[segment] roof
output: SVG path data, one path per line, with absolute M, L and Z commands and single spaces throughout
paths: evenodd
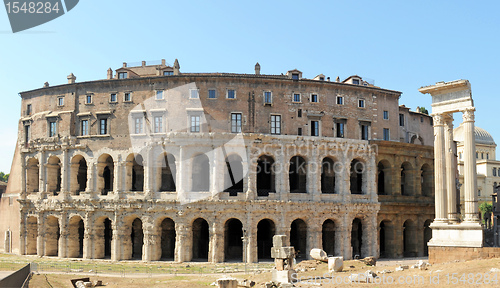
M 476 126 L 474 127 L 475 141 L 478 144 L 497 146 L 493 138 L 490 133 L 486 131 L 486 130 Z M 454 137 L 453 137 L 455 141 L 459 142 L 463 142 L 464 140 L 463 122 L 459 127 L 455 128 L 453 132 Z
M 0 182 L 0 186 L 6 186 L 9 184 L 7 182 L 1 181 Z

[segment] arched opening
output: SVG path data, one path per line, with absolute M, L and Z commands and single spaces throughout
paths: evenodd
M 160 160 L 159 171 L 161 175 L 159 175 L 161 180 L 159 191 L 162 192 L 171 192 L 176 191 L 176 186 L 175 182 L 176 176 L 176 170 L 175 157 L 171 154 L 163 154 Z
M 391 175 L 390 174 L 390 164 L 387 160 L 383 160 L 378 162 L 377 169 L 377 191 L 378 195 L 390 195 L 392 194 L 390 182 Z
M 111 220 L 107 217 L 100 217 L 95 223 L 95 243 L 94 248 L 95 246 L 94 256 L 96 259 L 111 258 L 111 254 L 112 232 L 112 226 Z
M 209 245 L 209 227 L 208 223 L 205 219 L 199 218 L 193 222 L 192 229 L 193 236 L 192 255 L 192 260 L 200 261 L 208 261 Z
M 161 223 L 160 228 L 161 226 L 161 260 L 174 260 L 175 252 L 175 245 L 176 237 L 175 224 L 173 220 L 169 218 L 165 218 Z
M 364 163 L 356 159 L 355 159 L 351 161 L 350 172 L 350 188 L 351 194 L 364 194 L 365 186 L 364 179 L 365 165 Z
M 80 155 L 76 155 L 71 161 L 70 191 L 74 195 L 78 195 L 82 192 L 86 190 L 87 182 L 87 165 L 86 161 L 84 157 Z
M 134 259 L 142 259 L 142 254 L 144 238 L 142 222 L 139 218 L 135 218 L 133 222 L 132 223 L 130 239 L 131 239 L 132 253 L 131 258 Z
M 58 244 L 60 236 L 60 233 L 59 220 L 57 217 L 53 216 L 49 216 L 46 218 L 45 243 L 45 256 L 58 256 Z
M 401 195 L 413 195 L 412 177 L 411 170 L 412 172 L 412 167 L 410 163 L 408 162 L 404 162 L 401 166 Z
M 68 230 L 69 228 L 68 243 L 68 252 L 67 256 L 70 258 L 79 258 L 83 257 L 83 250 L 84 228 L 84 222 L 80 216 L 73 216 L 69 221 Z
M 224 236 L 225 252 L 225 261 L 232 260 L 236 260 L 241 261 L 243 253 L 243 244 L 242 240 L 243 234 L 243 226 L 240 220 L 233 218 L 226 221 L 225 226 Z
M 28 216 L 26 222 L 26 255 L 36 255 L 37 253 L 37 247 L 38 227 L 37 218 L 33 216 Z
M 329 219 L 328 219 L 322 223 L 322 243 L 323 249 L 327 254 L 327 255 L 331 256 L 335 255 L 335 224 L 333 220 Z
M 267 196 L 271 193 L 275 193 L 275 181 L 274 166 L 274 161 L 273 157 L 267 155 L 263 155 L 258 158 L 257 165 L 257 192 L 258 196 Z
M 230 196 L 236 196 L 238 192 L 243 192 L 243 171 L 242 160 L 239 155 L 234 154 L 228 156 L 225 160 L 224 186 L 225 190 L 224 191 L 229 193 Z
M 307 164 L 304 158 L 300 156 L 293 156 L 290 160 L 289 175 L 289 179 L 290 193 L 307 193 Z
M 433 182 L 434 173 L 431 167 L 427 164 L 423 164 L 421 168 L 421 194 L 424 196 L 433 196 L 434 194 L 433 190 L 434 190 L 433 186 L 434 180 Z
M 290 236 L 290 240 L 291 246 L 293 246 L 297 255 L 296 258 L 299 260 L 305 260 L 307 256 L 307 224 L 301 219 L 295 219 L 291 224 Z
M 143 191 L 144 183 L 144 168 L 143 157 L 139 154 L 131 154 L 127 158 L 126 163 L 127 177 L 130 179 L 127 181 L 128 191 Z
M 354 260 L 357 256 L 362 257 L 362 244 L 363 246 L 362 239 L 362 233 L 363 235 L 362 226 L 362 222 L 359 218 L 355 218 L 352 223 L 351 238 L 352 256 Z
M 102 154 L 98 159 L 97 169 L 98 173 L 97 190 L 101 192 L 101 195 L 106 195 L 113 190 L 113 181 L 114 165 L 113 158 L 107 154 Z
M 35 158 L 31 158 L 27 161 L 26 170 L 26 191 L 30 193 L 35 193 L 39 191 L 39 163 L 37 159 Z
M 428 250 L 428 242 L 431 240 L 432 236 L 432 230 L 430 227 L 431 222 L 432 224 L 432 220 L 429 219 L 424 222 L 424 241 L 423 239 L 424 245 L 424 256 L 428 256 L 429 255 Z
M 199 154 L 194 157 L 193 156 L 192 175 L 191 181 L 192 185 L 192 192 L 210 191 L 210 166 L 208 157 L 204 154 Z
M 416 228 L 412 220 L 406 220 L 403 225 L 403 253 L 404 257 L 415 257 L 417 256 L 416 245 L 417 238 Z
M 47 186 L 48 192 L 53 193 L 53 195 L 58 195 L 61 189 L 61 163 L 59 158 L 55 156 L 50 156 L 48 160 L 47 167 Z
M 386 253 L 386 228 L 383 220 L 380 224 L 379 229 L 379 258 L 386 258 L 387 254 Z
M 387 258 L 396 257 L 396 254 L 394 248 L 395 245 L 393 244 L 394 234 L 393 226 L 392 222 L 387 220 L 384 220 L 380 222 L 379 229 L 379 234 L 378 232 L 379 239 L 378 243 L 379 243 L 380 258 Z
M 331 194 L 335 193 L 335 175 L 334 162 L 331 158 L 327 157 L 326 157 L 322 160 L 321 181 L 321 189 L 322 193 L 327 194 Z
M 272 239 L 275 234 L 275 225 L 273 221 L 269 219 L 264 219 L 258 222 L 257 229 L 257 238 L 258 260 L 264 260 L 271 259 L 271 249 L 273 245 Z

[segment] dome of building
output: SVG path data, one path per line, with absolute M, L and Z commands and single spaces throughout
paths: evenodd
M 492 145 L 496 146 L 496 144 L 493 138 L 490 133 L 486 131 L 486 130 L 479 127 L 475 126 L 474 135 L 475 133 L 475 140 L 477 144 Z M 463 144 L 464 139 L 464 135 L 463 126 L 461 123 L 460 126 L 454 129 L 454 140 L 458 142 L 462 142 Z

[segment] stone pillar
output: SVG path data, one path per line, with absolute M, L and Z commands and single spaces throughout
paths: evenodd
M 95 238 L 93 232 L 92 234 L 93 228 L 93 226 L 91 222 L 91 216 L 87 213 L 86 213 L 84 221 L 84 229 L 83 250 L 83 256 L 82 254 L 83 259 L 90 259 L 92 258 L 93 247 L 95 245 L 94 240 Z
M 68 240 L 69 236 L 68 221 L 68 216 L 66 212 L 62 212 L 60 215 L 59 225 L 60 229 L 60 237 L 58 243 L 58 257 L 62 258 L 66 258 L 68 254 Z
M 435 168 L 434 166 L 435 176 L 435 222 L 447 223 L 447 197 L 446 184 L 445 147 L 444 119 L 445 115 L 441 114 L 433 114 L 434 130 L 435 140 L 434 144 L 434 148 Z M 474 162 L 474 168 L 475 166 L 475 160 Z
M 251 155 L 248 150 L 247 156 L 248 154 L 248 161 L 243 164 L 244 165 L 249 165 L 246 167 L 248 167 L 246 179 L 246 200 L 255 200 L 257 195 L 257 159 L 251 156 Z
M 156 236 L 152 230 L 152 229 L 148 227 L 148 228 L 144 229 L 143 247 L 142 260 L 146 262 L 150 262 L 152 259 L 154 247 L 153 247 L 156 243 Z
M 310 251 L 314 248 L 318 248 L 322 249 L 322 226 L 316 223 L 312 224 L 310 222 L 307 227 L 309 231 L 307 231 L 307 245 L 306 250 L 307 259 L 310 259 Z M 314 217 L 310 217 L 311 221 L 314 221 Z
M 308 176 L 308 193 L 312 194 L 313 201 L 321 201 L 321 185 L 322 165 L 322 161 L 319 156 L 317 150 L 318 147 L 314 146 L 313 145 L 312 156 L 308 162 L 308 166 L 307 170 Z
M 45 226 L 44 221 L 45 217 L 43 213 L 38 214 L 38 221 L 37 226 L 38 224 L 37 245 L 37 255 L 41 257 L 45 255 Z
M 88 163 L 87 172 L 87 182 L 86 189 L 85 193 L 90 193 L 96 190 L 95 183 L 94 179 L 96 178 L 95 170 L 95 166 L 94 162 L 89 161 Z
M 111 245 L 112 253 L 111 258 L 113 261 L 117 261 L 122 260 L 122 255 L 123 237 L 125 236 L 120 226 L 117 222 L 118 221 L 118 217 L 114 217 L 114 221 L 112 221 L 112 241 Z
M 44 151 L 41 152 L 39 167 L 39 189 L 40 195 L 43 195 L 46 191 L 46 152 Z
M 342 219 L 342 224 L 343 228 L 341 232 L 345 237 L 344 238 L 343 249 L 342 254 L 345 260 L 349 260 L 352 259 L 352 251 L 351 240 L 352 222 L 352 218 L 347 214 L 345 214 Z
M 181 203 L 186 196 L 185 194 L 187 190 L 187 188 L 184 179 L 188 176 L 186 173 L 187 164 L 184 160 L 185 156 L 184 157 L 185 151 L 184 153 L 185 148 L 183 146 L 179 146 L 179 155 L 178 159 L 175 160 L 176 172 L 175 178 L 177 194 L 177 200 L 181 201 Z
M 28 171 L 26 168 L 26 160 L 23 153 L 22 156 L 21 162 L 22 168 L 21 166 L 22 170 L 20 171 L 23 171 L 21 175 L 22 176 L 21 181 L 21 190 L 20 199 L 24 199 L 26 198 L 27 190 L 27 175 Z M 23 255 L 22 253 L 21 255 Z
M 225 167 L 225 159 L 221 160 L 219 158 L 221 153 L 220 153 L 222 149 L 214 149 L 211 154 L 213 156 L 209 158 L 210 167 L 209 182 L 210 182 L 209 189 L 211 195 L 214 196 L 218 195 L 220 192 L 224 191 L 224 183 L 225 183 L 224 179 L 225 175 L 224 171 L 226 171 L 228 167 Z M 220 162 L 224 163 L 224 168 L 219 167 Z
M 69 190 L 69 181 L 68 156 L 68 152 L 67 148 L 63 148 L 62 158 L 61 167 L 61 189 L 60 191 L 64 199 L 67 195 Z
M 475 147 L 474 122 L 474 114 L 475 108 L 471 107 L 463 110 L 464 150 L 464 184 L 463 186 L 465 198 L 465 222 L 479 222 L 478 211 L 478 207 L 477 184 L 476 179 L 477 175 L 476 170 Z
M 453 118 L 451 114 L 449 114 L 444 117 L 445 141 L 445 150 L 446 172 L 446 179 L 447 201 L 447 207 L 448 213 L 447 217 L 450 223 L 458 223 L 459 221 L 457 212 L 456 193 L 456 178 L 455 176 L 457 167 L 453 164 L 455 163 L 454 158 L 456 157 L 453 150 L 454 143 L 453 138 Z
M 119 160 L 115 160 L 117 161 L 114 161 L 113 174 L 113 193 L 118 194 L 119 189 L 120 175 L 118 167 L 120 166 L 120 164 Z
M 192 257 L 191 258 L 192 244 L 192 236 L 190 241 L 188 241 L 188 229 L 185 224 L 180 222 L 181 221 L 176 221 L 175 223 L 176 237 L 174 262 L 181 262 L 190 261 Z
M 209 248 L 209 257 L 208 261 L 214 263 L 220 263 L 224 262 L 225 258 L 224 249 L 224 233 L 223 226 L 219 228 L 216 221 L 214 221 L 210 228 L 210 233 L 209 237 L 210 241 Z M 219 224 L 222 225 L 224 224 Z

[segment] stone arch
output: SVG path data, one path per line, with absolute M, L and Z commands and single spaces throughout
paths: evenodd
M 257 161 L 257 196 L 267 196 L 271 193 L 276 192 L 275 183 L 275 168 L 274 164 L 275 162 L 273 157 L 269 155 L 261 155 Z
M 336 231 L 336 227 L 335 223 L 332 219 L 328 219 L 323 222 L 322 227 L 322 246 L 323 250 L 327 253 L 327 255 L 331 256 L 335 255 L 335 245 Z
M 112 250 L 111 251 L 113 237 L 113 233 L 112 222 L 109 217 L 105 216 L 100 216 L 95 222 L 94 230 L 95 234 L 94 242 L 95 240 L 94 251 L 94 258 L 99 259 L 107 258 L 111 258 Z
M 392 177 L 391 168 L 389 161 L 385 160 L 380 160 L 377 165 L 377 191 L 378 195 L 392 195 L 391 182 Z
M 85 159 L 82 155 L 76 155 L 71 159 L 70 174 L 70 192 L 74 195 L 78 195 L 82 192 L 86 190 L 87 186 L 87 169 L 88 171 L 87 163 Z
M 289 172 L 289 181 L 290 193 L 307 193 L 307 164 L 306 159 L 301 156 L 298 155 L 291 157 L 290 161 Z
M 243 225 L 240 220 L 235 218 L 231 218 L 226 221 L 224 227 L 224 257 L 225 261 L 232 260 L 237 260 L 241 262 L 243 254 L 243 244 L 242 240 L 243 234 Z
M 159 230 L 160 240 L 159 242 L 161 254 L 160 259 L 165 260 L 174 260 L 175 256 L 176 233 L 175 228 L 175 222 L 171 218 L 165 217 L 161 222 L 159 226 Z
M 417 144 L 424 145 L 424 141 L 422 137 L 418 135 L 413 135 L 410 142 L 412 144 Z
M 69 220 L 68 225 L 68 239 L 67 246 L 68 252 L 67 256 L 70 258 L 83 258 L 84 232 L 84 222 L 81 216 L 77 215 L 73 215 Z
M 45 251 L 44 256 L 58 256 L 59 251 L 58 249 L 58 245 L 60 237 L 60 233 L 59 218 L 51 215 L 46 218 L 45 225 Z
M 103 154 L 98 158 L 97 169 L 97 190 L 103 195 L 107 195 L 111 191 L 113 191 L 114 171 L 114 165 L 113 158 L 108 154 Z
M 295 247 L 295 251 L 297 255 L 296 257 L 301 260 L 305 260 L 307 256 L 308 251 L 307 250 L 307 225 L 305 221 L 299 218 L 294 220 L 291 224 L 290 237 L 290 242 L 291 246 Z
M 192 226 L 192 238 L 193 242 L 192 249 L 192 260 L 197 260 L 208 261 L 209 249 L 209 243 L 210 239 L 209 226 L 208 222 L 202 218 L 198 218 L 193 221 Z
M 351 236 L 351 240 L 352 254 L 353 259 L 356 259 L 356 256 L 362 257 L 365 255 L 362 255 L 364 242 L 363 244 L 363 227 L 362 220 L 359 218 L 354 218 L 352 222 Z
M 26 191 L 29 193 L 35 193 L 39 191 L 39 162 L 37 158 L 29 158 L 27 162 L 26 169 Z
M 157 187 L 157 191 L 164 192 L 172 192 L 176 191 L 176 172 L 177 174 L 176 165 L 176 160 L 174 155 L 166 152 L 161 154 L 157 162 L 158 163 L 157 168 L 157 180 L 158 178 Z
M 127 191 L 135 191 L 140 192 L 144 191 L 144 161 L 142 155 L 138 154 L 130 154 L 126 159 L 126 175 L 127 175 L 126 179 Z
M 321 174 L 321 192 L 324 194 L 333 194 L 337 192 L 336 189 L 336 177 L 335 164 L 334 160 L 330 157 L 326 157 L 322 159 Z
M 237 154 L 231 154 L 225 158 L 224 181 L 224 191 L 228 193 L 233 196 L 236 196 L 238 192 L 243 192 L 243 171 L 242 158 Z
M 433 196 L 434 194 L 434 172 L 429 164 L 425 163 L 426 164 L 423 164 L 420 171 L 421 173 L 421 194 L 424 196 Z
M 48 158 L 47 165 L 47 190 L 49 193 L 53 193 L 54 195 L 58 195 L 61 190 L 61 163 L 60 159 L 56 156 L 51 156 Z
M 366 194 L 367 188 L 366 162 L 364 160 L 356 158 L 351 161 L 350 168 L 350 190 L 351 194 Z
M 192 159 L 192 172 L 191 179 L 192 187 L 191 191 L 196 192 L 206 192 L 210 190 L 210 164 L 208 156 L 204 154 L 196 154 Z
M 257 244 L 258 258 L 259 260 L 264 259 L 271 259 L 271 248 L 273 245 L 272 239 L 276 232 L 275 223 L 270 219 L 266 218 L 259 221 L 257 227 Z
M 423 229 L 424 229 L 423 233 L 424 237 L 423 241 L 424 245 L 424 256 L 428 256 L 429 255 L 428 250 L 428 242 L 431 240 L 432 236 L 432 230 L 430 227 L 431 222 L 432 224 L 432 220 L 431 219 L 427 219 L 424 223 Z
M 415 257 L 418 255 L 417 246 L 417 235 L 416 226 L 414 222 L 410 219 L 409 219 L 404 222 L 403 227 L 403 253 L 404 257 Z
M 37 255 L 37 248 L 38 228 L 38 218 L 34 216 L 28 216 L 26 220 L 26 255 Z
M 396 254 L 394 242 L 394 225 L 392 221 L 388 220 L 382 220 L 380 222 L 378 231 L 379 255 L 380 258 L 391 258 L 396 257 Z
M 401 195 L 409 196 L 414 195 L 413 175 L 413 167 L 410 163 L 406 161 L 401 166 L 401 176 L 400 180 L 401 186 Z

